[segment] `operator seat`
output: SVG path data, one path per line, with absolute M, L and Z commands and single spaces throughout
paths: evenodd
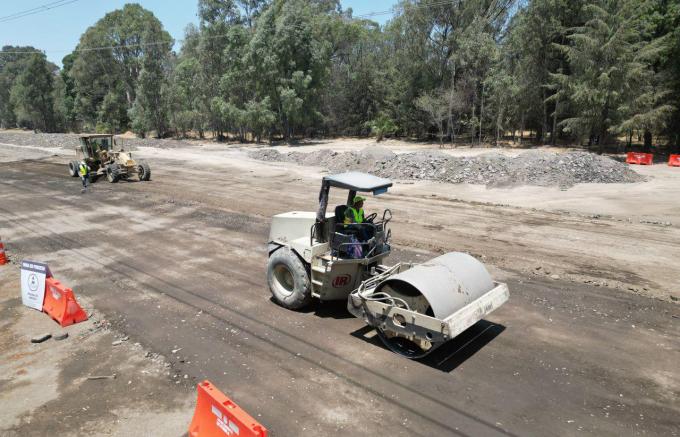
M 349 206 L 342 204 L 344 205 L 340 205 L 336 206 L 334 211 L 335 217 L 336 229 L 339 224 L 343 224 L 344 223 L 345 213 L 348 207 Z
M 331 239 L 331 248 L 338 252 L 338 256 L 342 258 L 347 256 L 348 246 L 340 246 L 344 243 L 350 243 L 352 240 L 352 236 L 356 236 L 356 230 L 344 227 L 345 213 L 348 207 L 345 204 L 336 206 L 334 210 L 335 220 L 335 227 Z

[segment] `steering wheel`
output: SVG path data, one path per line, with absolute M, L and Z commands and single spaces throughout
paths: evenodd
M 385 225 L 391 221 L 392 217 L 392 215 L 391 210 L 387 209 L 385 209 L 383 213 L 382 221 L 383 221 Z
M 369 223 L 373 223 L 374 219 L 377 217 L 377 213 L 372 213 L 364 218 L 364 221 Z

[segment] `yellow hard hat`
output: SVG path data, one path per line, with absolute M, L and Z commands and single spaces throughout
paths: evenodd
M 354 197 L 353 202 L 355 204 L 362 201 L 366 200 L 366 198 L 358 195 Z

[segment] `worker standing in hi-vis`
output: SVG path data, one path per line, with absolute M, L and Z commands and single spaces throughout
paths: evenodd
M 87 184 L 89 177 L 90 168 L 89 167 L 85 162 L 86 161 L 81 161 L 78 168 L 79 174 L 80 177 L 83 185 L 81 192 L 85 192 L 87 189 Z

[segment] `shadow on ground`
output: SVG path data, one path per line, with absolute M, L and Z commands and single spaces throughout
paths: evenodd
M 425 357 L 417 360 L 416 361 L 434 369 L 448 373 L 454 370 L 461 365 L 498 336 L 506 329 L 503 325 L 493 323 L 486 320 L 481 320 L 453 339 L 449 341 Z M 388 349 L 375 333 L 375 329 L 369 326 L 365 326 L 351 333 L 352 337 L 353 336 L 381 348 Z

